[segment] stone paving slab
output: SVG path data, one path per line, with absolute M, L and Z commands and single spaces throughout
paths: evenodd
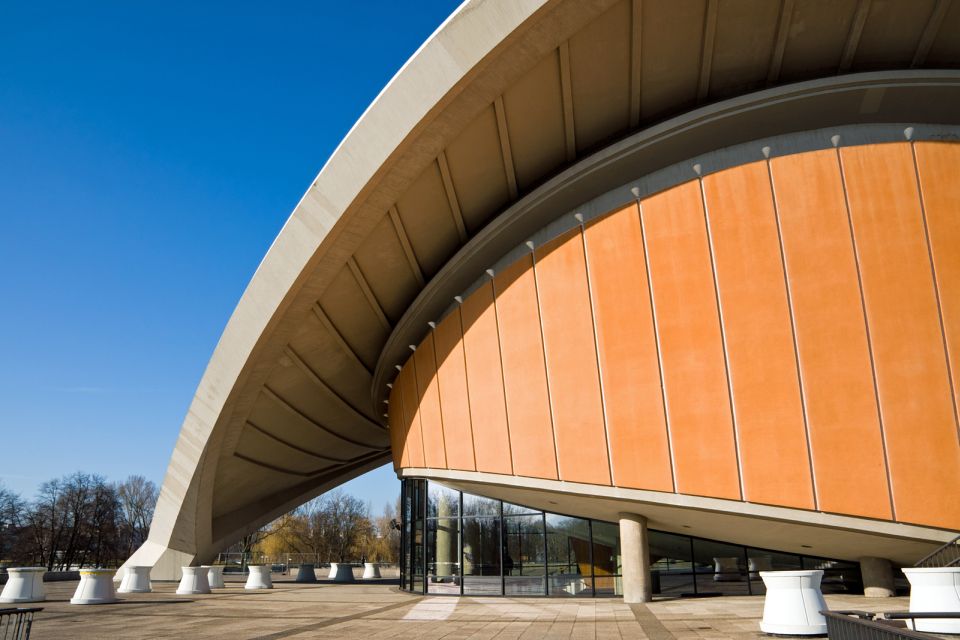
M 263 640 L 357 638 L 364 640 L 411 638 L 421 640 L 618 640 L 627 638 L 643 640 L 741 640 L 765 638 L 758 626 L 763 604 L 763 596 L 720 597 L 696 599 L 664 599 L 645 605 L 627 605 L 618 599 L 575 599 L 421 596 L 401 592 L 389 581 L 345 585 L 276 582 L 273 591 L 246 591 L 236 581 L 208 596 L 176 596 L 176 583 L 154 583 L 154 593 L 122 595 L 122 602 L 114 605 L 80 606 L 68 604 L 77 582 L 47 583 L 48 601 L 42 604 L 44 611 L 37 616 L 32 637 L 38 640 L 72 638 L 83 640 L 126 638 L 219 638 Z M 830 596 L 825 597 L 831 609 L 860 609 L 874 611 L 907 610 L 908 598 L 868 599 L 861 596 Z

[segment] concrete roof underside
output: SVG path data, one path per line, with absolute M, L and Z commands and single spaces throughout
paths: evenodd
M 346 136 L 301 200 L 263 260 L 228 323 L 197 390 L 168 468 L 150 535 L 154 555 L 166 547 L 202 561 L 239 537 L 316 495 L 391 459 L 383 404 L 390 376 L 409 343 L 419 341 L 438 305 L 424 303 L 423 292 L 491 224 L 543 184 L 610 143 L 695 110 L 772 87 L 869 71 L 943 69 L 960 67 L 960 2 L 839 0 L 594 0 L 467 0 L 409 60 Z M 856 96 L 853 111 L 838 118 L 885 122 L 881 97 Z M 480 275 L 472 272 L 444 280 L 451 291 Z

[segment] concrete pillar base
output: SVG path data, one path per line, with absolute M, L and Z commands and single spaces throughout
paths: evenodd
M 186 566 L 181 568 L 182 577 L 176 592 L 179 595 L 187 595 L 210 594 L 210 589 L 208 579 L 208 570 L 204 568 L 192 566 Z
M 301 564 L 299 566 L 297 575 L 295 581 L 298 583 L 316 583 L 317 581 L 315 569 L 315 564 Z
M 647 519 L 641 515 L 629 513 L 620 513 L 619 517 L 620 533 L 620 541 L 622 557 L 622 581 L 624 602 L 628 604 L 650 602 L 652 598 L 652 583 L 650 573 L 648 532 L 647 531 Z
M 208 584 L 211 589 L 215 588 L 220 589 L 225 588 L 225 585 L 223 577 L 224 565 L 203 565 L 202 568 L 208 569 Z
M 151 592 L 151 581 L 150 579 L 151 567 L 139 566 L 128 566 L 125 571 L 118 590 L 119 593 L 147 593 Z
M 374 563 L 364 563 L 364 571 L 361 579 L 377 579 L 381 578 L 380 570 L 378 565 Z
M 9 604 L 44 601 L 46 599 L 43 579 L 46 569 L 41 567 L 17 567 L 7 569 L 8 579 L 0 596 L 0 603 Z
M 272 589 L 271 565 L 248 565 L 249 575 L 244 588 L 249 590 L 260 589 Z
M 113 580 L 114 570 L 110 569 L 80 570 L 80 582 L 70 603 L 76 605 L 107 604 L 117 602 Z

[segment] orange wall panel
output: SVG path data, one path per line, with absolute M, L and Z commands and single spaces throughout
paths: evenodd
M 513 473 L 510 451 L 510 441 L 507 421 L 496 314 L 494 303 L 492 283 L 486 282 L 462 302 L 461 311 L 468 393 L 470 398 L 470 410 L 471 422 L 474 427 L 474 443 L 477 471 L 506 474 Z
M 423 451 L 423 444 L 420 421 L 419 401 L 416 384 L 415 365 L 415 359 L 411 356 L 404 365 L 395 382 L 395 388 L 399 386 L 402 397 L 402 403 L 404 422 L 404 450 L 403 455 L 405 459 L 404 466 L 421 467 L 425 466 Z
M 788 300 L 772 194 L 766 162 L 757 162 L 722 171 L 704 178 L 703 183 L 714 258 L 738 438 L 744 497 L 747 501 L 809 509 L 815 507 L 808 448 Z
M 448 468 L 472 471 L 476 469 L 474 457 L 473 438 L 470 416 L 470 406 L 467 386 L 466 371 L 461 329 L 461 316 L 459 308 L 455 308 L 446 318 L 438 324 L 434 333 L 435 351 L 438 373 L 439 390 L 447 464 Z
M 551 419 L 535 280 L 530 256 L 525 256 L 496 275 L 493 282 L 496 295 L 496 306 L 503 371 L 503 376 L 514 470 L 516 475 L 553 479 L 557 479 L 557 472 L 553 428 Z
M 843 148 L 841 154 L 869 324 L 897 520 L 955 527 L 960 521 L 960 502 L 955 491 L 960 484 L 960 466 L 957 462 L 957 427 L 952 406 L 945 354 L 911 148 L 905 143 Z
M 660 375 L 660 371 L 638 206 L 632 204 L 614 213 L 594 221 L 585 226 L 584 235 L 600 358 L 600 366 L 614 486 L 661 491 L 673 491 L 673 481 Z
M 931 253 L 935 268 L 944 332 L 951 367 L 955 403 L 960 401 L 960 310 L 960 177 L 960 145 L 953 143 L 924 142 L 915 144 L 915 153 L 929 235 Z
M 718 312 L 699 184 L 695 181 L 680 185 L 642 201 L 641 210 L 645 231 L 653 295 L 661 348 L 661 355 L 677 490 L 682 493 L 740 500 L 739 476 Z
M 867 335 L 841 177 L 835 150 L 828 150 L 775 158 L 771 162 L 789 286 L 791 294 L 819 509 L 824 511 L 887 519 L 892 518 L 884 455 Z
M 420 420 L 423 443 L 425 466 L 433 468 L 447 468 L 445 452 L 444 436 L 440 406 L 440 400 L 436 372 L 433 334 L 431 333 L 424 339 L 416 350 L 413 357 L 415 364 L 416 384 L 419 401 Z
M 405 449 L 404 444 L 405 437 L 401 394 L 398 387 L 395 383 L 389 394 L 388 419 L 389 432 L 393 465 L 395 471 L 404 466 L 404 462 L 406 459 L 402 454 Z
M 539 296 L 553 419 L 556 436 L 559 473 L 562 480 L 607 485 L 611 483 L 605 425 L 601 396 L 595 337 L 582 235 L 579 228 L 537 248 L 535 252 L 537 289 Z

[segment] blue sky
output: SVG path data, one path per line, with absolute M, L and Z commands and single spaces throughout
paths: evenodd
M 458 2 L 103 2 L 87 3 L 14 0 L 0 4 L 0 329 L 0 482 L 30 498 L 41 481 L 79 470 L 103 474 L 114 481 L 136 473 L 161 482 L 184 415 L 219 335 L 254 270 L 290 212 L 335 146 L 394 73 L 455 8 Z M 391 471 L 383 468 L 349 484 L 347 489 L 380 508 L 398 486 Z

